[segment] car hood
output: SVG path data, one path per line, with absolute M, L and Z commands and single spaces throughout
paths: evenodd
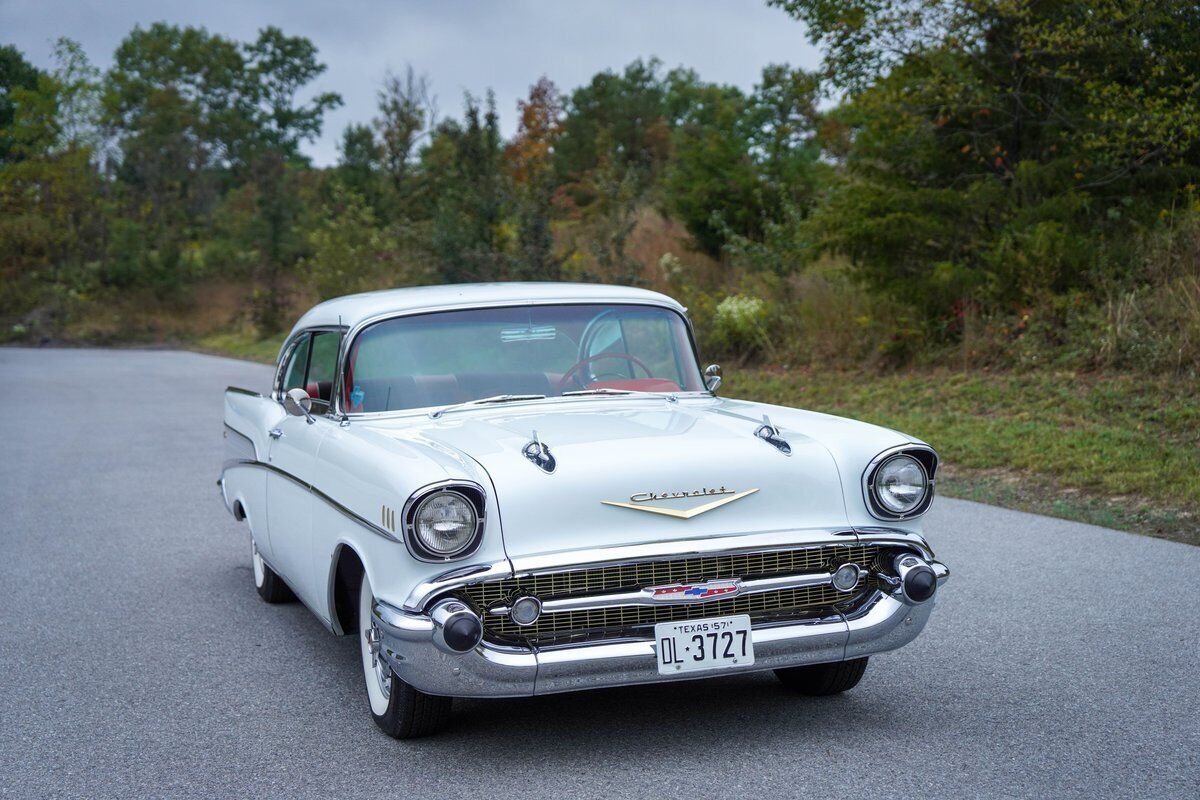
M 481 464 L 492 480 L 507 555 L 515 559 L 574 550 L 735 534 L 818 528 L 845 528 L 848 521 L 836 461 L 825 446 L 802 431 L 783 429 L 792 453 L 787 455 L 754 434 L 763 421 L 713 399 L 606 398 L 593 400 L 469 410 L 394 431 L 393 435 L 422 440 L 430 447 L 456 449 Z M 546 474 L 522 454 L 535 432 L 557 461 L 553 474 Z M 717 507 L 686 518 L 644 510 L 650 507 L 685 512 L 710 503 Z

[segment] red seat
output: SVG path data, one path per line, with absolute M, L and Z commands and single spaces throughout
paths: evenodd
M 332 393 L 332 381 L 315 381 L 307 383 L 306 390 L 310 398 L 322 400 L 327 403 L 331 401 Z

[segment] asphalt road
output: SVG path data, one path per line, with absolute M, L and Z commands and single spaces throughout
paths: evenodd
M 35 350 L 0 348 L 0 382 L 7 398 L 0 429 L 0 797 L 488 797 L 1050 797 L 1196 797 L 1200 783 L 1200 548 L 944 498 L 934 504 L 927 535 L 953 575 L 923 636 L 898 652 L 874 658 L 860 687 L 840 698 L 812 700 L 789 696 L 769 674 L 517 700 L 459 701 L 450 734 L 406 744 L 377 731 L 367 713 L 355 640 L 334 638 L 298 603 L 275 608 L 260 601 L 251 584 L 248 532 L 225 512 L 214 484 L 222 457 L 221 392 L 227 383 L 266 388 L 269 370 L 243 362 L 169 351 Z

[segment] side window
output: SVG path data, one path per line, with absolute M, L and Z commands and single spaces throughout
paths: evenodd
M 284 392 L 294 388 L 304 388 L 316 404 L 322 404 L 327 408 L 331 401 L 332 389 L 341 334 L 336 331 L 318 331 L 304 336 L 291 353 L 285 370 L 282 388 Z
M 299 345 L 291 351 L 282 386 L 283 393 L 295 388 L 305 388 L 305 376 L 308 365 L 311 337 L 305 335 Z
M 321 401 L 327 406 L 331 401 L 337 358 L 341 336 L 340 332 L 315 332 L 311 338 L 311 355 L 307 374 L 306 389 L 314 401 Z

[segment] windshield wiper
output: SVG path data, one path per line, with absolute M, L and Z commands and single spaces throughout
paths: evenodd
M 561 397 L 567 397 L 597 395 L 618 395 L 641 394 L 648 394 L 647 392 L 632 390 L 628 390 L 609 388 L 594 388 L 589 389 L 566 391 L 561 393 Z
M 430 412 L 429 417 L 434 419 L 438 418 L 447 412 L 478 405 L 491 404 L 497 404 L 517 401 L 545 399 L 545 395 L 537 394 L 501 394 L 442 407 Z

